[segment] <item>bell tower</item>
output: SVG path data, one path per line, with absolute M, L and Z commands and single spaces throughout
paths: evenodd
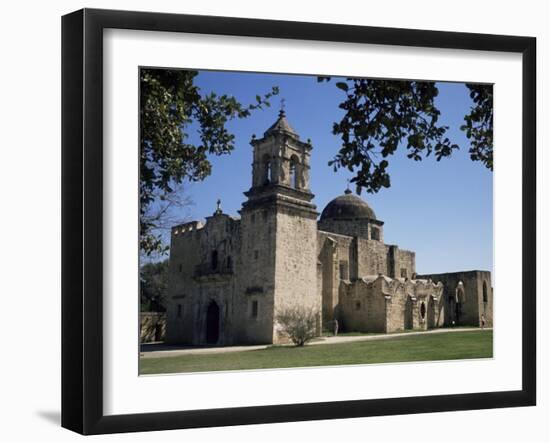
M 259 139 L 253 138 L 251 144 L 253 148 L 252 181 L 252 187 L 246 195 L 251 198 L 255 194 L 269 190 L 273 192 L 285 193 L 308 202 L 314 197 L 310 190 L 310 158 L 312 147 L 310 143 L 301 141 L 298 135 L 288 122 L 284 110 L 281 110 L 275 123 L 265 132 L 263 137 Z
M 242 265 L 246 272 L 242 275 L 240 291 L 248 307 L 243 306 L 240 312 L 254 312 L 254 318 L 260 320 L 243 321 L 243 332 L 247 339 L 272 343 L 280 341 L 282 337 L 278 334 L 276 318 L 279 313 L 288 308 L 298 307 L 319 313 L 319 328 L 321 300 L 317 295 L 317 212 L 312 200 L 314 196 L 310 189 L 310 159 L 312 148 L 311 142 L 303 142 L 287 120 L 285 112 L 282 108 L 275 123 L 259 138 L 253 137 L 251 143 L 253 150 L 252 175 L 252 186 L 245 194 L 247 198 L 241 208 L 241 255 Z

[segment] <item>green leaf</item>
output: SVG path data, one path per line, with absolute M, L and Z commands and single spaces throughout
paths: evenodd
M 335 86 L 342 90 L 346 92 L 349 90 L 347 83 L 343 82 L 337 82 Z

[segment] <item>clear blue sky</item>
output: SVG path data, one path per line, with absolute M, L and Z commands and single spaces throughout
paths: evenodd
M 468 140 L 459 128 L 471 104 L 466 85 L 459 83 L 438 83 L 440 94 L 437 99 L 437 104 L 442 113 L 440 123 L 450 126 L 449 138 L 461 147 L 452 157 L 437 162 L 432 156 L 418 163 L 406 158 L 402 149 L 389 159 L 392 186 L 375 194 L 362 193 L 361 197 L 365 199 L 374 210 L 378 219 L 383 220 L 385 242 L 416 252 L 417 273 L 431 273 L 478 269 L 492 271 L 492 208 L 492 173 L 480 163 L 471 161 L 468 155 Z M 285 98 L 287 118 L 303 139 L 311 138 L 313 146 L 311 161 L 311 189 L 315 196 L 314 202 L 320 212 L 331 199 L 343 193 L 351 173 L 340 169 L 336 174 L 327 164 L 341 145 L 339 137 L 331 133 L 332 124 L 342 115 L 337 105 L 343 100 L 343 92 L 335 87 L 334 82 L 318 83 L 315 77 L 308 76 L 200 71 L 196 80 L 202 91 L 233 95 L 242 103 L 253 103 L 257 94 L 263 94 L 276 85 L 280 87 L 280 95 L 274 99 L 272 107 L 254 113 L 248 119 L 231 121 L 228 128 L 236 135 L 236 149 L 232 154 L 212 159 L 213 173 L 205 181 L 188 185 L 185 190 L 194 203 L 188 212 L 192 219 L 203 219 L 214 212 L 216 199 L 221 198 L 223 211 L 236 216 L 245 197 L 242 193 L 250 188 L 252 149 L 249 143 L 253 133 L 260 137 L 277 118 L 280 98 Z

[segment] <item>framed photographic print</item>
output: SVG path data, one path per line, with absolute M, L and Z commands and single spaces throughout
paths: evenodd
M 535 38 L 232 18 L 84 9 L 62 17 L 63 186 L 62 426 L 84 434 L 92 434 L 535 405 L 536 398 L 535 285 L 536 236 L 535 195 Z

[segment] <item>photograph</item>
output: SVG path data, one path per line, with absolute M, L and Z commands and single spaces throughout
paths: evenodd
M 139 311 L 139 375 L 298 368 L 453 360 L 489 359 L 493 358 L 493 84 L 448 82 L 431 79 L 398 79 L 343 77 L 326 74 L 289 74 L 139 66 Z
M 3 300 L 19 302 L 5 305 L 1 391 L 3 417 L 0 441 L 74 443 L 90 436 L 94 443 L 168 443 L 189 440 L 204 443 L 335 443 L 358 439 L 422 443 L 431 437 L 453 443 L 540 441 L 550 434 L 550 384 L 543 378 L 550 368 L 550 322 L 544 320 L 550 285 L 543 270 L 550 265 L 550 237 L 544 227 L 550 224 L 550 154 L 543 155 L 544 122 L 550 121 L 550 87 L 540 87 L 550 71 L 550 26 L 542 2 L 484 2 L 469 0 L 444 6 L 436 0 L 377 2 L 263 2 L 212 0 L 193 2 L 25 0 L 4 5 L 2 91 L 3 133 L 2 206 Z

